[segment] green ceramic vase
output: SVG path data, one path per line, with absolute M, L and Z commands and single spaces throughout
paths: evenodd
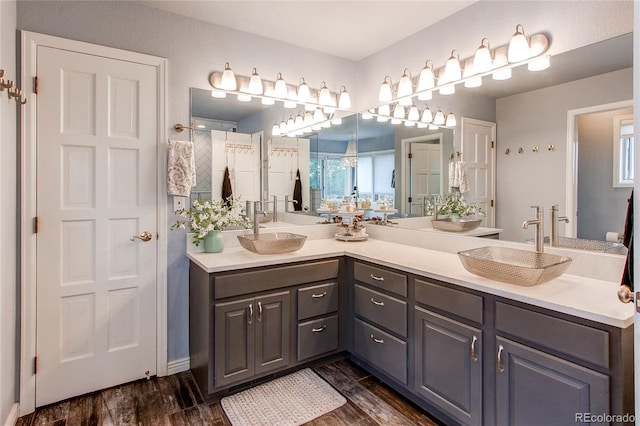
M 222 231 L 217 230 L 209 232 L 203 241 L 204 252 L 209 253 L 218 253 L 223 251 L 224 245 L 224 241 Z

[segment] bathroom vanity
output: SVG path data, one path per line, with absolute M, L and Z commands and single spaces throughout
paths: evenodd
M 616 283 L 567 274 L 535 287 L 521 287 L 477 277 L 465 271 L 455 254 L 370 239 L 363 243 L 345 243 L 329 239 L 309 240 L 299 252 L 264 257 L 236 248 L 225 250 L 224 255 L 190 253 L 190 333 L 191 369 L 204 396 L 210 398 L 333 356 L 348 356 L 390 386 L 447 424 L 481 425 L 500 424 L 574 424 L 576 413 L 620 415 L 633 412 L 633 311 L 616 300 Z

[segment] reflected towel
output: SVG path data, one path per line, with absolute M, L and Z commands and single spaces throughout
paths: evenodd
M 468 175 L 468 171 L 467 167 L 466 162 L 461 160 L 456 162 L 455 167 L 454 184 L 453 186 L 459 189 L 460 193 L 464 193 L 470 191 L 470 184 Z
M 302 188 L 299 168 L 296 174 L 296 178 L 293 191 L 294 211 L 302 211 Z
M 196 172 L 195 161 L 194 144 L 189 141 L 183 141 L 169 140 L 168 149 L 168 162 L 167 166 L 168 190 L 169 195 L 189 197 L 191 189 L 196 185 Z
M 628 250 L 621 281 L 621 285 L 625 285 L 634 291 L 633 266 L 633 226 L 634 222 L 633 215 L 634 215 L 633 208 L 633 189 L 630 198 L 628 199 L 628 203 L 625 221 L 623 244 Z
M 232 202 L 232 198 L 233 194 L 232 187 L 230 179 L 230 173 L 228 167 L 225 167 L 225 169 L 222 186 L 222 191 L 221 195 L 227 206 L 231 208 Z
M 454 187 L 456 187 L 455 182 L 455 165 L 454 161 L 450 161 L 449 163 L 448 172 L 448 182 L 449 192 L 454 192 Z

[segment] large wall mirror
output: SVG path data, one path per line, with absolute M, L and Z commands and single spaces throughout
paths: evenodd
M 504 229 L 501 238 L 522 242 L 532 237 L 521 229 L 522 221 L 528 218 L 530 201 L 539 194 L 546 208 L 558 202 L 562 211 L 567 205 L 574 210 L 574 220 L 566 229 L 565 234 L 582 238 L 603 240 L 607 231 L 622 232 L 626 203 L 631 188 L 613 184 L 614 116 L 632 115 L 632 33 L 554 56 L 551 67 L 542 73 L 530 73 L 515 68 L 511 81 L 487 81 L 483 88 L 465 89 L 446 98 L 447 102 L 479 96 L 492 99 L 496 106 L 495 120 L 497 127 L 496 186 L 496 227 Z M 357 114 L 342 117 L 342 123 L 298 138 L 272 138 L 271 131 L 273 124 L 298 112 L 278 105 L 265 106 L 256 101 L 243 103 L 233 99 L 215 99 L 208 90 L 191 89 L 191 124 L 197 128 L 194 134 L 198 156 L 198 186 L 193 193 L 205 196 L 215 195 L 219 170 L 212 172 L 212 129 L 238 145 L 252 145 L 257 141 L 252 154 L 255 158 L 246 162 L 250 152 L 223 150 L 218 153 L 231 168 L 235 179 L 250 173 L 239 166 L 258 167 L 251 175 L 253 179 L 234 190 L 245 198 L 256 199 L 277 195 L 281 210 L 294 211 L 293 205 L 284 206 L 284 195 L 290 194 L 297 170 L 301 171 L 304 191 L 301 213 L 311 214 L 319 208 L 321 199 L 348 196 L 356 191 L 360 199 L 392 198 L 399 213 L 406 215 L 424 215 L 424 197 L 447 193 L 448 160 L 460 150 L 460 117 L 456 129 L 424 130 L 368 120 Z M 574 142 L 567 146 L 567 126 L 574 128 Z M 597 82 L 615 80 L 617 84 L 597 87 Z M 355 144 L 358 153 L 355 161 L 350 151 Z M 423 158 L 425 163 L 415 166 L 416 157 Z M 537 158 L 532 151 L 533 145 L 540 149 Z M 410 151 L 414 165 L 405 158 Z M 547 150 L 551 144 L 559 155 Z M 572 115 L 576 124 L 567 124 Z M 557 93 L 558 100 L 546 93 Z M 587 91 L 581 84 L 591 85 Z

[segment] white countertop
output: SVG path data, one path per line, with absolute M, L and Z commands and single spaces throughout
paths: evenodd
M 219 272 L 346 255 L 359 259 L 376 263 L 408 272 L 452 283 L 462 287 L 476 290 L 620 328 L 625 328 L 633 324 L 633 304 L 623 304 L 618 301 L 616 291 L 620 283 L 565 274 L 551 281 L 532 287 L 525 287 L 498 282 L 472 274 L 464 269 L 456 254 L 372 239 L 362 242 L 345 242 L 332 239 L 307 240 L 303 247 L 296 252 L 277 255 L 258 255 L 241 248 L 225 248 L 224 252 L 215 254 L 199 252 L 187 252 L 188 257 L 197 265 L 208 272 Z

